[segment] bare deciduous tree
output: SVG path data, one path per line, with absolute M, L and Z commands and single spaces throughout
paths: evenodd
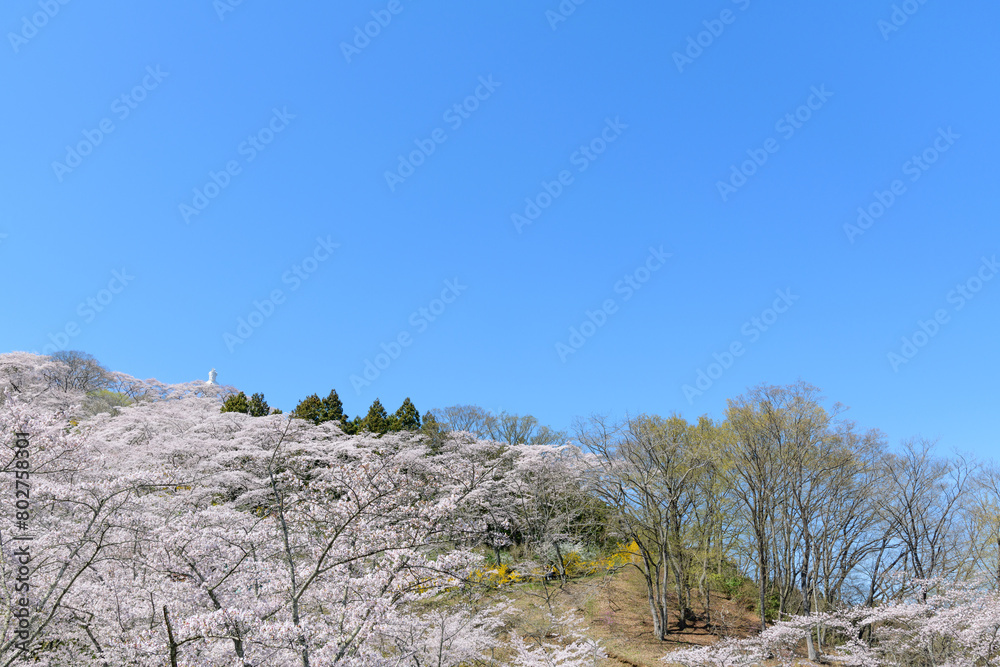
M 105 388 L 109 382 L 110 374 L 92 355 L 77 351 L 57 351 L 50 357 L 58 363 L 56 367 L 46 371 L 46 376 L 52 387 L 65 392 L 74 390 L 88 392 Z
M 596 457 L 589 472 L 591 488 L 616 514 L 620 532 L 638 546 L 642 563 L 638 567 L 644 578 L 656 635 L 662 640 L 668 635 L 668 616 L 672 606 L 667 593 L 672 586 L 677 599 L 676 608 L 681 631 L 686 628 L 692 616 L 690 588 L 692 553 L 687 542 L 687 532 L 694 521 L 695 507 L 699 504 L 697 478 L 708 465 L 687 442 L 687 425 L 680 419 L 664 420 L 658 417 L 638 416 L 612 426 L 599 416 L 577 426 L 577 437 Z

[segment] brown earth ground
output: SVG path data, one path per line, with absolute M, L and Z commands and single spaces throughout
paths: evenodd
M 512 599 L 520 612 L 506 630 L 515 630 L 523 636 L 537 633 L 544 624 L 548 596 L 557 612 L 572 610 L 584 619 L 586 636 L 600 640 L 609 657 L 601 662 L 602 667 L 667 667 L 661 659 L 672 650 L 715 643 L 724 635 L 731 637 L 745 637 L 754 634 L 759 626 L 759 617 L 743 605 L 713 592 L 713 614 L 722 627 L 713 634 L 701 618 L 683 631 L 678 630 L 678 617 L 675 611 L 670 618 L 671 632 L 665 642 L 655 637 L 645 584 L 635 567 L 627 567 L 613 575 L 589 577 L 568 582 L 564 587 L 558 583 L 505 586 L 502 592 Z M 803 660 L 802 665 L 813 664 Z

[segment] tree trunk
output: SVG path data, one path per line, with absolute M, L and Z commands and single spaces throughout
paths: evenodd
M 565 563 L 561 551 L 558 540 L 553 542 L 557 558 L 557 567 L 559 571 L 560 578 L 563 585 L 567 584 L 567 577 Z
M 811 549 L 812 549 L 810 532 L 809 532 L 807 523 L 804 530 L 805 538 L 803 547 L 803 562 L 800 581 L 803 609 L 803 614 L 808 618 L 811 614 L 809 591 L 810 580 L 809 578 Z M 806 636 L 808 659 L 814 663 L 817 659 L 817 654 L 816 649 L 813 643 L 811 629 Z M 803 519 L 803 523 L 807 522 Z
M 178 646 L 175 639 L 169 617 L 167 606 L 164 604 L 162 609 L 168 637 L 170 666 L 173 667 L 178 667 L 177 657 L 178 659 Z
M 767 566 L 765 552 L 766 546 L 762 546 L 758 553 L 759 561 L 758 575 L 759 579 L 759 601 L 760 623 L 762 633 L 766 629 L 766 620 L 765 616 L 766 600 Z
M 678 612 L 679 616 L 678 625 L 679 630 L 684 631 L 687 627 L 687 620 L 689 609 L 686 603 L 683 588 L 683 583 L 677 569 L 673 567 L 674 571 L 675 588 L 678 599 Z

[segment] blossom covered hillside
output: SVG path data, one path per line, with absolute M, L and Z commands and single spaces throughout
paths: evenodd
M 289 665 L 458 664 L 485 659 L 496 646 L 503 609 L 484 606 L 465 582 L 483 558 L 472 550 L 483 542 L 494 501 L 515 494 L 522 455 L 537 466 L 539 452 L 500 452 L 494 444 L 457 433 L 432 456 L 415 435 L 347 436 L 333 423 L 315 425 L 283 415 L 257 417 L 219 411 L 228 388 L 196 383 L 170 386 L 112 373 L 98 390 L 87 378 L 86 368 L 71 369 L 61 360 L 19 353 L 0 356 L 0 432 L 9 455 L 5 470 L 12 480 L 19 469 L 30 494 L 22 514 L 5 510 L 0 516 L 4 569 L 0 665 L 24 659 L 47 665 Z M 516 642 L 510 659 L 529 665 L 550 656 L 579 659 L 595 652 L 583 638 L 554 636 L 545 643 Z M 450 600 L 445 613 L 430 614 L 415 603 L 433 598 Z M 95 407 L 103 391 L 117 399 Z M 12 511 L 16 499 L 11 490 L 6 504 Z
M 424 421 L 409 398 L 394 416 L 372 408 L 366 418 L 348 420 L 336 394 L 309 397 L 287 416 L 269 408 L 261 395 L 201 381 L 171 385 L 108 371 L 86 353 L 60 352 L 51 356 L 0 354 L 0 442 L 5 449 L 0 535 L 0 667 L 22 662 L 53 666 L 289 667 L 410 665 L 414 667 L 641 665 L 790 665 L 794 664 L 1000 666 L 1000 470 L 962 457 L 938 458 L 928 442 L 910 442 L 891 452 L 877 430 L 864 431 L 825 408 L 811 385 L 761 386 L 730 402 L 725 421 L 639 415 L 616 422 L 595 415 L 576 427 L 577 448 L 530 416 L 494 415 L 475 406 L 453 406 Z

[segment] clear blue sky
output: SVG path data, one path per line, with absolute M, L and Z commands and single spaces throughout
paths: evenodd
M 0 350 L 83 349 L 113 369 L 172 382 L 200 378 L 217 367 L 220 381 L 258 392 L 287 411 L 306 394 L 337 388 L 352 416 L 378 398 L 392 411 L 409 395 L 420 410 L 463 402 L 534 415 L 558 429 L 591 412 L 720 415 L 727 399 L 758 383 L 812 382 L 862 424 L 884 429 L 894 443 L 907 436 L 941 437 L 942 444 L 994 456 L 1000 430 L 997 341 L 1000 283 L 981 259 L 1000 255 L 998 64 L 1000 7 L 987 1 L 894 5 L 890 2 L 808 3 L 715 0 L 676 4 L 588 2 L 534 2 L 443 5 L 410 0 L 336 3 L 215 2 L 105 3 L 11 0 L 3 10 L 0 76 L 4 87 L 0 229 Z M 904 350 L 923 320 L 931 333 Z M 384 367 L 362 387 L 367 361 Z M 859 206 L 878 214 L 856 229 Z M 711 367 L 716 353 L 730 368 Z

